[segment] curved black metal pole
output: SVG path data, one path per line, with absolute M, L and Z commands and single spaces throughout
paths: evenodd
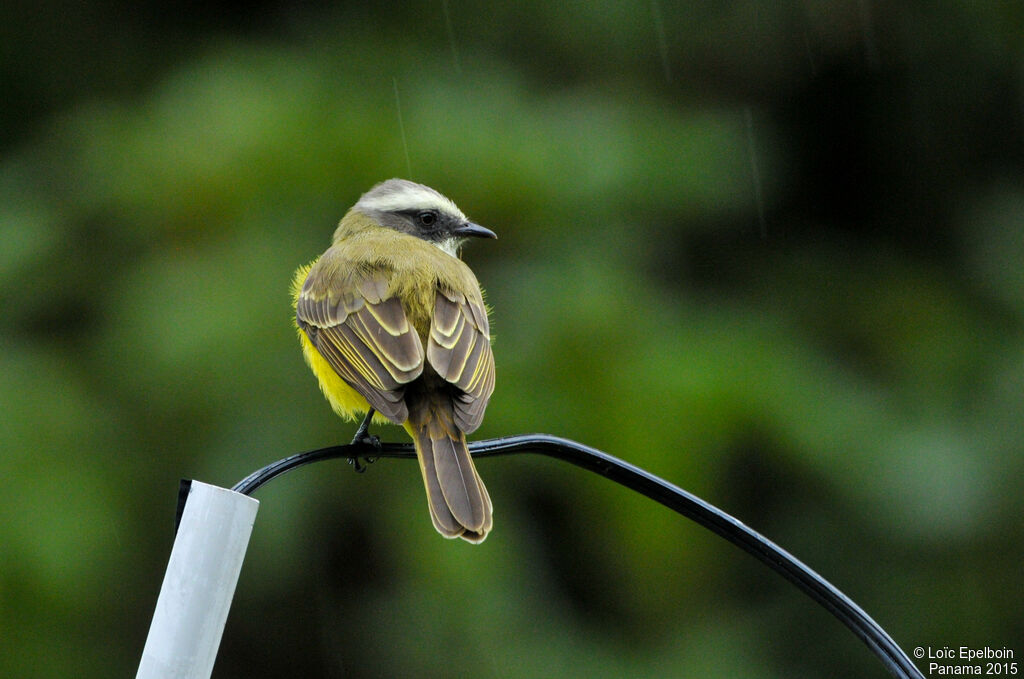
M 860 607 L 830 583 L 788 552 L 730 515 L 690 493 L 633 465 L 598 450 L 567 439 L 544 434 L 528 434 L 474 442 L 468 446 L 475 457 L 522 453 L 538 453 L 568 462 L 601 475 L 638 492 L 685 516 L 738 546 L 779 573 L 834 615 L 871 649 L 894 677 L 924 679 L 923 675 L 893 639 Z M 382 443 L 376 446 L 364 443 L 330 447 L 293 455 L 258 470 L 235 485 L 233 491 L 249 494 L 275 477 L 301 466 L 326 459 L 347 458 L 351 460 L 369 457 L 415 458 L 415 452 L 411 444 Z

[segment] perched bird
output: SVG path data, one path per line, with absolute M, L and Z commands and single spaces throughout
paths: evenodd
M 459 246 L 469 237 L 497 238 L 493 232 L 468 220 L 453 202 L 429 187 L 406 180 L 390 179 L 371 188 L 343 217 L 333 235 L 332 244 L 318 259 L 296 271 L 293 287 L 298 333 L 304 355 L 334 411 L 350 420 L 365 412 L 364 427 L 376 413 L 406 429 L 415 444 L 434 527 L 446 538 L 460 537 L 475 544 L 484 540 L 492 525 L 492 502 L 468 452 L 466 435 L 479 427 L 495 384 L 495 365 L 490 343 L 488 313 L 477 278 L 459 256 Z

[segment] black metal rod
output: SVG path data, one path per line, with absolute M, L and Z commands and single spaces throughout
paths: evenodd
M 780 574 L 834 615 L 871 649 L 893 676 L 903 679 L 924 679 L 923 675 L 899 646 L 867 613 L 834 586 L 791 554 L 730 515 L 696 496 L 644 470 L 598 450 L 567 439 L 544 434 L 528 434 L 474 442 L 468 446 L 475 457 L 524 453 L 538 453 L 567 462 L 601 475 L 642 494 L 687 517 L 744 550 Z M 415 458 L 415 452 L 411 444 L 382 443 L 376 446 L 359 443 L 320 449 L 294 455 L 271 464 L 253 473 L 234 486 L 236 492 L 249 494 L 272 479 L 298 467 L 322 460 L 342 458 L 354 459 L 370 457 Z

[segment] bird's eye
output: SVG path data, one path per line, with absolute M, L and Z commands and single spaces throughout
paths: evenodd
M 435 224 L 437 220 L 437 214 L 432 211 L 422 211 L 417 214 L 417 218 L 420 223 L 424 226 L 431 226 Z

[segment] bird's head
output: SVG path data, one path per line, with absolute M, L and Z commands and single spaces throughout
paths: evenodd
M 403 179 L 390 179 L 376 185 L 364 194 L 352 209 L 369 217 L 382 226 L 415 236 L 431 243 L 455 257 L 459 245 L 469 237 L 497 238 L 494 232 L 470 221 L 452 201 L 430 187 Z

